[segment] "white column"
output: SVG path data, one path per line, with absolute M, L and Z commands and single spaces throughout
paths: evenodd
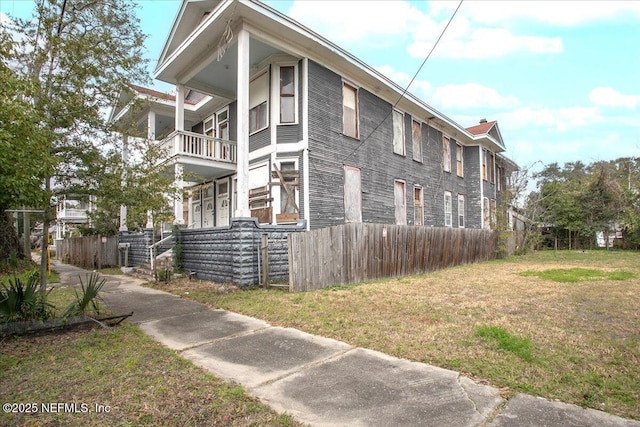
M 176 101 L 175 124 L 175 130 L 180 131 L 184 130 L 184 103 L 185 89 L 183 85 L 177 84 L 176 87 Z
M 183 168 L 182 164 L 176 163 L 174 169 L 175 177 L 175 181 L 177 192 L 176 197 L 174 203 L 174 224 L 179 225 L 184 225 L 183 206 L 183 196 L 182 194 L 184 185 L 183 176 Z
M 120 224 L 119 231 L 128 231 L 128 228 L 126 224 L 127 216 L 127 205 L 121 205 L 120 210 Z M 128 136 L 123 134 L 122 138 L 123 142 L 122 155 L 122 160 L 125 165 L 128 161 L 129 154 L 128 151 Z M 122 184 L 124 187 L 125 183 L 126 175 L 123 175 L 122 180 Z
M 147 138 L 150 140 L 155 140 L 156 130 L 155 121 L 156 123 L 156 116 L 155 112 L 150 110 L 148 113 L 147 118 Z
M 153 215 L 151 210 L 147 210 L 147 222 L 144 228 L 151 229 L 154 227 L 153 222 Z
M 237 79 L 237 203 L 234 217 L 250 217 L 248 198 L 249 189 L 248 184 L 249 154 L 249 96 L 250 58 L 249 54 L 250 42 L 250 37 L 249 32 L 243 28 L 238 32 L 238 62 L 237 66 L 238 70 Z

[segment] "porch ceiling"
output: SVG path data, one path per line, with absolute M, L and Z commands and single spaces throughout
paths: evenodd
M 221 96 L 231 100 L 236 98 L 237 78 L 237 70 L 238 54 L 237 43 L 232 44 L 234 45 L 229 46 L 219 62 L 216 54 L 209 63 L 192 77 L 188 80 L 184 82 L 185 86 L 207 94 Z M 256 71 L 259 64 L 268 57 L 272 55 L 285 53 L 256 39 L 251 39 L 250 44 L 250 61 L 252 73 Z

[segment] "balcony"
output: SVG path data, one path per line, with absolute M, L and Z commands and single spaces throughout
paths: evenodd
M 87 222 L 87 213 L 86 209 L 72 208 L 63 208 L 58 210 L 57 215 L 57 219 L 63 221 L 77 223 L 83 223 Z
M 186 171 L 196 174 L 204 178 L 212 178 L 224 173 L 234 172 L 236 168 L 237 148 L 236 142 L 212 137 L 197 133 L 186 131 L 174 131 L 160 142 L 160 147 L 166 154 L 166 162 L 182 164 Z

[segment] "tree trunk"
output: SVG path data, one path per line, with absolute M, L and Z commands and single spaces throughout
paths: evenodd
M 4 208 L 0 206 L 0 262 L 5 262 L 13 254 L 19 258 L 24 258 L 24 252 L 18 236 L 17 231 L 14 226 L 14 222 Z

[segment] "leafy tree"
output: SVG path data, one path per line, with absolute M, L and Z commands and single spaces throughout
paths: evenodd
M 41 190 L 42 179 L 51 171 L 51 163 L 45 154 L 46 144 L 45 136 L 39 127 L 40 117 L 29 102 L 34 89 L 28 80 L 11 69 L 10 62 L 15 53 L 15 47 L 8 32 L 0 28 L 0 103 L 0 165 L 0 261 L 5 261 L 12 253 L 23 257 L 22 248 L 13 226 L 5 210 L 42 205 L 45 200 Z
M 44 154 L 46 161 L 42 162 L 45 167 L 41 176 L 41 192 L 29 200 L 33 206 L 44 210 L 43 229 L 46 235 L 53 217 L 49 201 L 53 193 L 52 182 L 65 187 L 81 181 L 82 173 L 92 171 L 92 165 L 99 161 L 105 143 L 101 138 L 107 127 L 104 110 L 114 103 L 116 97 L 128 81 L 147 81 L 143 51 L 144 37 L 140 30 L 133 3 L 129 0 L 37 0 L 33 18 L 29 20 L 14 20 L 9 30 L 16 35 L 18 49 L 10 58 L 15 65 L 15 73 L 27 82 L 31 90 L 18 96 L 25 96 L 37 119 L 38 134 L 43 136 L 44 145 L 37 155 Z M 45 238 L 42 245 L 41 290 L 46 287 L 47 246 L 49 240 Z

